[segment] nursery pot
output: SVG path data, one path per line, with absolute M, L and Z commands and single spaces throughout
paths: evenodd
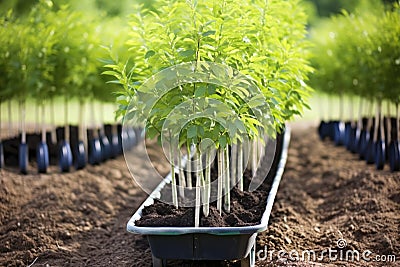
M 75 164 L 75 169 L 80 170 L 78 169 L 83 169 L 86 165 L 86 159 L 85 146 L 83 141 L 79 141 L 75 146 L 76 153 Z
M 171 174 L 168 175 L 158 186 L 139 208 L 129 221 L 127 225 L 127 231 L 133 233 L 146 235 L 148 239 L 152 253 L 153 262 L 153 266 L 166 266 L 167 259 L 206 260 L 241 260 L 241 267 L 254 266 L 255 260 L 255 246 L 257 233 L 264 231 L 267 227 L 269 218 L 280 181 L 286 163 L 288 147 L 290 138 L 290 131 L 287 127 L 281 147 L 276 149 L 281 151 L 271 188 L 269 192 L 261 220 L 258 224 L 249 226 L 227 227 L 147 227 L 139 226 L 135 223 L 141 218 L 144 207 L 154 204 L 154 200 L 158 198 L 159 193 L 164 186 L 171 181 Z
M 19 162 L 19 168 L 21 173 L 23 174 L 27 174 L 28 160 L 28 145 L 25 143 L 21 143 L 19 146 L 19 152 L 18 156 Z
M 335 145 L 340 146 L 345 144 L 345 123 L 341 121 L 337 121 L 333 123 L 334 137 L 334 141 Z
M 393 171 L 399 171 L 400 169 L 400 145 L 398 141 L 396 140 L 394 141 L 392 140 L 389 145 L 388 151 L 389 153 L 389 162 L 390 170 Z
M 352 127 L 351 126 L 350 137 L 348 148 L 352 153 L 356 153 L 357 152 L 357 148 L 358 142 L 357 135 L 359 134 L 356 126 Z
M 60 145 L 59 150 L 59 165 L 61 172 L 69 172 L 70 168 L 71 167 L 73 162 L 73 158 L 71 148 L 69 142 L 63 140 Z
M 111 157 L 114 158 L 118 156 L 120 152 L 120 147 L 119 138 L 117 134 L 113 134 L 111 137 L 111 145 L 112 151 L 111 149 L 112 154 L 111 152 Z
M 376 167 L 378 170 L 382 170 L 384 168 L 385 162 L 385 142 L 382 140 L 378 140 L 375 144 L 375 163 Z
M 101 147 L 101 151 L 102 155 L 101 154 L 102 160 L 103 161 L 107 161 L 110 157 L 111 159 L 112 151 L 111 145 L 107 136 L 103 134 L 101 134 L 99 139 Z
M 321 140 L 323 140 L 329 136 L 329 122 L 324 122 L 326 121 L 322 120 L 321 121 L 318 128 L 318 133 Z
M 343 143 L 345 147 L 349 150 L 350 150 L 351 139 L 352 131 L 352 127 L 351 122 L 346 122 L 345 125 Z
M 369 138 L 370 140 L 370 135 L 368 131 L 363 129 L 362 128 L 360 135 L 358 146 L 358 151 L 360 160 L 364 160 L 366 157 L 367 150 L 368 146 Z
M 100 163 L 102 160 L 102 150 L 101 143 L 99 138 L 94 138 L 90 140 L 89 141 L 89 163 L 92 165 L 100 164 Z
M 48 148 L 47 143 L 42 141 L 43 142 L 39 142 L 37 148 L 37 153 L 36 158 L 37 156 L 37 162 L 38 172 L 41 173 L 46 173 L 49 165 L 49 152 Z

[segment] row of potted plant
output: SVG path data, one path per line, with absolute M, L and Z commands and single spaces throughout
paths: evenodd
M 322 138 L 329 136 L 334 140 L 337 145 L 346 145 L 349 150 L 360 155 L 360 159 L 364 159 L 370 164 L 375 164 L 378 169 L 382 169 L 388 161 L 391 170 L 396 171 L 400 170 L 399 131 L 400 75 L 400 28 L 398 27 L 400 20 L 399 3 L 388 7 L 378 3 L 374 6 L 368 6 L 361 9 L 352 14 L 345 13 L 332 19 L 312 34 L 316 44 L 314 49 L 317 56 L 313 59 L 313 63 L 318 72 L 313 76 L 312 85 L 322 92 L 338 96 L 340 100 L 339 115 L 339 120 L 329 123 L 322 121 L 320 127 L 320 134 Z M 348 98 L 349 110 L 348 122 L 345 124 L 345 98 Z M 357 97 L 359 110 L 355 111 Z
M 52 130 L 54 136 L 56 124 L 64 120 L 64 129 L 63 140 L 58 140 L 59 150 L 59 165 L 61 171 L 69 171 L 75 160 L 75 168 L 84 168 L 89 156 L 89 162 L 98 163 L 98 156 L 101 151 L 99 144 L 101 138 L 106 143 L 104 128 L 100 127 L 102 110 L 95 102 L 114 102 L 115 97 L 113 93 L 114 87 L 105 85 L 107 78 L 101 75 L 103 63 L 101 61 L 107 54 L 101 45 L 110 43 L 107 38 L 114 39 L 116 50 L 121 43 L 116 37 L 118 33 L 109 25 L 118 23 L 117 19 L 109 19 L 102 22 L 96 16 L 84 15 L 66 6 L 55 7 L 52 2 L 43 0 L 33 6 L 29 13 L 25 16 L 16 16 L 11 9 L 1 17 L 0 26 L 0 33 L 2 37 L 0 41 L 0 104 L 8 103 L 9 124 L 16 117 L 10 118 L 15 105 L 19 106 L 18 124 L 21 135 L 19 150 L 19 168 L 22 173 L 26 173 L 28 166 L 28 149 L 26 133 L 26 103 L 28 99 L 32 99 L 40 111 L 36 123 L 41 125 L 41 140 L 37 146 L 37 166 L 39 172 L 46 172 L 49 164 L 49 155 L 46 131 L 50 130 L 47 125 L 52 125 Z M 69 105 L 71 101 L 79 103 L 78 119 L 79 133 L 79 142 L 72 149 L 70 143 L 70 114 Z M 87 129 L 88 125 L 94 134 L 91 139 L 87 141 Z M 90 119 L 86 119 L 85 104 L 90 106 Z M 65 114 L 63 120 L 55 116 L 59 113 Z M 46 113 L 50 113 L 51 121 L 46 121 Z M 4 148 L 0 145 L 2 158 L 4 158 Z M 115 124 L 114 129 L 114 135 L 118 134 Z M 77 156 L 73 161 L 72 154 Z M 74 149 L 78 153 L 71 153 Z M 0 166 L 4 165 L 3 159 Z M 64 105 L 58 105 L 63 101 Z

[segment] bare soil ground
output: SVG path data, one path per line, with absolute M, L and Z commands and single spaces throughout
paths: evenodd
M 280 186 L 270 220 L 269 229 L 258 236 L 257 243 L 258 258 L 256 266 L 399 266 L 400 258 L 400 173 L 390 173 L 387 168 L 383 171 L 376 171 L 373 166 L 369 166 L 341 147 L 336 147 L 329 142 L 319 142 L 315 128 L 295 127 L 292 132 L 288 163 Z M 0 170 L 0 266 L 151 266 L 151 253 L 146 240 L 143 236 L 126 233 L 126 222 L 146 197 L 145 193 L 136 186 L 126 166 L 125 160 L 121 157 L 99 166 L 89 166 L 83 170 L 61 175 L 54 166 L 48 174 L 36 175 L 33 167 L 30 174 L 23 176 L 14 169 Z M 171 266 L 238 266 L 233 262 L 198 263 L 187 261 L 174 261 Z M 160 152 L 155 148 L 150 148 L 151 157 L 163 173 L 167 172 L 165 162 L 159 158 Z M 317 255 L 309 261 L 296 260 L 306 250 L 314 250 Z M 347 250 L 360 251 L 360 261 L 345 260 Z M 386 257 L 395 254 L 396 262 L 378 262 L 376 256 Z M 337 259 L 329 259 L 329 255 L 320 253 L 327 249 L 336 250 Z M 139 152 L 136 164 L 140 169 L 142 160 Z M 367 257 L 368 262 L 361 258 L 363 251 Z M 340 247 L 346 242 L 346 247 L 338 249 L 338 239 Z

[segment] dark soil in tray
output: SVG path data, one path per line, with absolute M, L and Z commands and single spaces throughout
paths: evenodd
M 283 136 L 278 134 L 276 149 L 277 153 L 274 155 L 265 151 L 266 158 L 274 156 L 273 164 L 267 176 L 262 185 L 253 192 L 242 191 L 236 186 L 232 189 L 230 198 L 231 202 L 231 209 L 229 213 L 222 209 L 221 215 L 217 207 L 216 201 L 210 203 L 210 209 L 209 216 L 205 217 L 201 208 L 200 221 L 200 227 L 213 227 L 246 226 L 259 224 L 266 206 L 268 195 L 278 166 L 283 140 Z M 137 226 L 150 227 L 168 227 L 172 226 L 179 227 L 194 227 L 194 207 L 187 208 L 183 207 L 177 208 L 170 204 L 155 200 L 154 204 L 143 209 L 142 217 L 135 223 Z M 252 176 L 251 170 L 246 170 L 243 175 L 244 181 L 244 189 L 249 188 Z M 214 164 L 211 175 L 215 180 L 217 177 L 217 169 Z M 161 195 L 166 194 L 170 195 L 170 187 L 161 189 Z M 260 168 L 265 168 L 266 163 L 263 161 Z
M 222 210 L 221 216 L 216 206 L 216 202 L 210 203 L 210 214 L 206 218 L 201 211 L 200 226 L 207 227 L 245 226 L 254 225 L 259 223 L 266 205 L 266 201 L 271 184 L 271 179 L 266 179 L 265 183 L 257 190 L 251 193 L 246 191 L 242 191 L 235 187 L 231 190 L 231 211 L 228 213 Z M 145 208 L 140 220 L 136 222 L 137 226 L 155 227 L 166 226 L 189 227 L 194 226 L 194 208 L 184 208 L 182 207 L 177 209 L 172 205 L 156 200 L 154 204 Z M 251 171 L 246 170 L 244 175 L 246 179 L 245 185 L 249 183 L 249 178 L 251 175 Z
M 125 159 L 121 157 L 99 166 L 89 166 L 85 169 L 67 174 L 59 174 L 58 167 L 50 168 L 50 173 L 38 175 L 33 167 L 31 173 L 25 176 L 19 175 L 17 169 L 0 170 L 0 266 L 28 266 L 34 262 L 33 267 L 78 267 L 85 266 L 106 267 L 110 266 L 127 267 L 151 267 L 151 253 L 145 236 L 131 234 L 126 231 L 126 224 L 135 211 L 147 196 L 134 183 L 126 167 Z M 301 251 L 306 249 L 318 251 L 336 247 L 336 243 L 339 238 L 346 240 L 349 248 L 363 251 L 368 249 L 375 255 L 396 254 L 396 263 L 370 261 L 366 262 L 290 261 L 289 259 L 257 260 L 256 266 L 280 267 L 343 266 L 371 267 L 386 266 L 400 266 L 400 173 L 390 173 L 386 165 L 384 171 L 376 171 L 374 165 L 367 165 L 342 147 L 335 147 L 330 141 L 322 142 L 318 139 L 315 128 L 302 129 L 293 127 L 288 160 L 271 215 L 268 230 L 257 236 L 257 251 L 264 250 L 267 245 L 268 251 L 291 250 Z M 168 266 L 205 267 L 216 266 L 223 267 L 241 266 L 236 262 L 208 262 L 172 261 Z M 150 150 L 150 156 L 164 173 L 168 172 L 167 164 L 159 158 L 160 152 L 154 145 Z M 141 169 L 141 156 L 138 150 L 137 167 Z
M 270 187 L 270 183 L 260 186 L 260 189 L 250 193 L 246 191 L 241 191 L 236 187 L 231 190 L 231 209 L 230 214 L 224 211 L 220 214 L 216 206 L 216 202 L 210 203 L 210 213 L 208 217 L 204 216 L 201 209 L 201 215 L 200 226 L 209 227 L 240 226 L 245 226 L 254 225 L 259 223 L 266 205 L 266 200 Z M 138 226 L 154 227 L 161 226 L 168 226 L 189 227 L 194 226 L 194 208 L 179 208 L 177 209 L 172 205 L 156 200 L 154 204 L 145 208 L 143 211 L 142 218 L 135 224 Z M 246 179 L 252 174 L 249 170 L 245 172 Z

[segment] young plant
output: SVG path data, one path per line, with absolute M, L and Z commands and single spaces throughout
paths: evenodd
M 375 163 L 378 170 L 382 169 L 385 162 L 385 139 L 382 107 L 384 100 L 398 104 L 399 92 L 400 59 L 399 48 L 399 23 L 400 19 L 398 3 L 393 5 L 391 10 L 386 10 L 382 4 L 377 2 L 372 8 L 359 8 L 352 14 L 345 13 L 334 18 L 316 31 L 313 35 L 316 56 L 313 60 L 315 67 L 318 71 L 312 80 L 314 87 L 338 95 L 357 95 L 361 98 L 356 138 L 359 146 L 360 159 L 366 159 L 368 163 Z M 366 129 L 362 122 L 363 109 L 365 109 L 368 116 L 368 121 Z M 372 115 L 373 104 L 376 104 L 375 124 Z M 374 130 L 368 133 L 373 128 Z
M 127 65 L 116 60 L 107 66 L 110 70 L 105 73 L 114 76 L 124 89 L 119 92 L 121 105 L 118 113 L 133 123 L 145 122 L 146 135 L 150 138 L 156 138 L 170 146 L 168 155 L 171 166 L 171 188 L 172 202 L 177 208 L 188 202 L 195 207 L 195 227 L 199 226 L 201 205 L 203 205 L 203 214 L 207 217 L 210 203 L 216 199 L 219 212 L 230 212 L 230 189 L 237 184 L 243 189 L 243 173 L 248 165 L 255 175 L 263 150 L 263 140 L 266 135 L 273 138 L 293 115 L 301 113 L 310 90 L 305 83 L 306 76 L 311 70 L 307 63 L 305 50 L 308 44 L 304 41 L 305 29 L 305 17 L 298 5 L 299 1 L 216 1 L 159 1 L 154 2 L 155 11 L 139 7 L 131 17 L 131 38 L 128 42 L 135 68 L 127 68 Z M 214 149 L 217 159 L 218 178 L 215 185 L 211 179 L 211 162 Z M 186 178 L 181 168 L 182 150 L 186 155 Z M 212 196 L 212 186 L 216 186 L 217 196 Z M 250 158 L 252 164 L 246 165 Z M 185 188 L 189 193 L 180 191 Z

